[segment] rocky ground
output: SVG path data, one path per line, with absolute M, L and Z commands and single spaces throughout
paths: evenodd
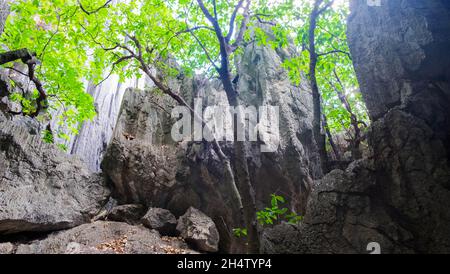
M 30 240 L 22 240 L 18 242 L 5 242 L 0 244 L 0 254 L 124 254 L 194 254 L 218 251 L 219 236 L 214 224 L 211 219 L 198 210 L 191 208 L 177 221 L 169 211 L 151 207 L 145 215 L 137 214 L 136 209 L 142 207 L 135 205 L 124 205 L 112 208 L 111 212 L 100 217 L 106 219 L 94 221 L 69 229 L 50 233 L 44 236 L 41 234 L 40 239 Z M 117 211 L 121 211 L 124 215 L 120 215 L 121 222 L 108 220 L 110 216 L 117 219 Z

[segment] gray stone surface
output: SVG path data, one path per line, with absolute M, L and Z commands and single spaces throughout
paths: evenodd
M 397 219 L 387 212 L 377 188 L 373 162 L 369 160 L 361 160 L 351 164 L 347 170 L 335 170 L 325 176 L 322 180 L 318 181 L 311 195 L 307 213 L 303 221 L 298 225 L 283 224 L 264 230 L 261 242 L 262 253 L 302 254 L 307 253 L 351 254 L 356 253 L 368 253 L 366 249 L 369 242 L 376 242 L 380 244 L 383 253 L 413 253 L 412 249 L 403 243 L 413 240 L 411 233 L 396 224 Z
M 13 254 L 15 249 L 14 245 L 12 243 L 6 242 L 8 243 L 0 243 L 0 254 Z
M 113 208 L 111 210 L 108 214 L 107 217 L 108 220 L 120 222 L 125 222 L 131 224 L 137 224 L 145 213 L 145 207 L 141 205 L 133 204 L 128 204 L 126 205 L 120 205 Z
M 52 145 L 44 143 L 41 136 L 31 127 L 27 124 L 26 119 L 16 118 L 12 121 L 5 118 L 0 121 L 0 234 L 28 231 L 48 231 L 73 227 L 89 221 L 92 216 L 97 213 L 109 194 L 109 190 L 105 186 L 104 180 L 100 175 L 91 173 L 81 161 L 67 155 Z
M 214 223 L 211 218 L 195 208 L 191 207 L 187 211 L 184 215 L 179 218 L 178 223 L 176 228 L 179 233 L 181 237 L 191 244 L 198 250 L 208 252 L 218 252 L 219 234 Z
M 177 220 L 173 214 L 169 210 L 158 208 L 149 208 L 146 214 L 142 217 L 141 221 L 146 227 L 157 230 L 163 235 L 174 235 L 176 230 Z
M 85 162 L 92 171 L 100 171 L 100 165 L 107 147 L 111 140 L 121 106 L 123 96 L 127 88 L 134 87 L 143 86 L 146 77 L 141 78 L 141 82 L 136 79 L 130 79 L 120 84 L 118 75 L 113 75 L 101 84 L 97 86 L 91 83 L 87 84 L 86 92 L 92 95 L 97 113 L 92 121 L 85 121 L 81 127 L 78 135 L 73 136 L 69 130 L 64 129 L 64 125 L 58 125 L 57 115 L 54 115 L 55 119 L 51 120 L 52 128 L 57 129 L 61 129 L 71 136 L 70 140 L 57 140 L 61 143 L 63 143 L 67 146 L 70 153 L 76 155 Z
M 142 226 L 133 226 L 125 223 L 117 222 L 109 222 L 100 221 L 89 224 L 86 224 L 64 231 L 53 233 L 43 240 L 39 240 L 26 244 L 21 244 L 16 247 L 16 254 L 115 254 L 177 254 L 196 253 L 187 246 L 182 240 L 175 238 L 161 237 L 157 231 L 149 230 Z
M 365 1 L 352 0 L 351 5 L 352 13 L 349 18 L 348 33 L 349 41 L 357 75 L 365 101 L 371 117 L 375 119 L 380 118 L 395 106 L 412 107 L 419 112 L 423 108 L 428 110 L 420 115 L 436 114 L 442 111 L 442 105 L 432 99 L 448 96 L 439 91 L 442 80 L 450 78 L 450 56 L 442 53 L 448 49 L 450 27 L 448 23 L 450 19 L 449 11 L 450 5 L 449 1 L 443 0 L 428 1 L 424 0 L 409 1 L 405 0 L 383 0 L 380 7 L 366 5 Z M 421 109 L 419 104 L 426 102 Z M 434 112 L 433 107 L 438 107 Z
M 175 177 L 177 165 L 176 158 L 176 149 L 159 138 L 165 137 L 163 130 L 171 129 L 168 125 L 164 126 L 165 113 L 158 113 L 151 100 L 150 91 L 144 91 L 129 89 L 125 94 L 121 110 L 111 143 L 108 149 L 102 164 L 102 168 L 112 181 L 115 187 L 117 199 L 123 203 L 142 203 L 150 206 L 163 207 L 166 198 L 175 184 Z

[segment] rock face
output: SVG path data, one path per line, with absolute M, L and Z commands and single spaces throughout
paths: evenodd
M 192 250 L 181 240 L 174 238 L 161 238 L 157 231 L 149 230 L 142 226 L 132 226 L 125 223 L 99 221 L 91 224 L 85 224 L 72 229 L 51 234 L 45 240 L 38 240 L 28 244 L 22 244 L 15 247 L 15 254 L 178 254 L 197 253 Z
M 97 174 L 93 174 L 76 158 L 70 157 L 51 145 L 43 143 L 41 135 L 34 128 L 29 126 L 25 118 L 12 121 L 0 116 L 0 234 L 28 231 L 47 231 L 68 228 L 87 222 L 99 210 L 109 193 L 101 176 Z
M 169 210 L 158 208 L 150 208 L 147 212 L 142 218 L 141 221 L 146 227 L 157 230 L 159 232 L 163 235 L 174 235 L 177 224 L 177 221 L 175 217 Z
M 100 171 L 100 165 L 108 145 L 112 138 L 114 127 L 116 124 L 123 96 L 127 88 L 134 87 L 143 87 L 146 82 L 145 76 L 141 80 L 131 79 L 120 84 L 118 75 L 113 75 L 104 82 L 98 86 L 85 82 L 86 92 L 92 95 L 97 113 L 93 120 L 84 122 L 77 136 L 71 136 L 70 141 L 64 140 L 58 140 L 59 143 L 64 143 L 68 148 L 70 154 L 76 155 L 86 163 L 91 171 L 96 172 Z M 57 129 L 61 127 L 58 123 L 56 117 L 52 122 L 52 128 Z M 67 135 L 72 135 L 69 131 Z
M 108 213 L 107 218 L 108 220 L 121 222 L 125 222 L 131 224 L 137 224 L 142 216 L 145 214 L 145 208 L 141 205 L 131 204 L 127 204 L 129 205 L 120 205 L 115 207 Z
M 10 10 L 7 0 L 0 0 L 0 33 L 3 33 L 4 28 L 6 19 L 9 14 Z
M 422 1 L 382 0 L 382 5 L 378 7 L 372 7 L 354 0 L 351 7 L 352 13 L 349 19 L 348 34 L 356 71 L 366 103 L 372 119 L 376 120 L 380 118 L 397 105 L 404 110 L 417 116 L 433 125 L 429 119 L 435 114 L 442 114 L 437 116 L 435 123 L 442 123 L 440 116 L 447 113 L 442 107 L 446 102 L 446 87 L 441 87 L 450 76 L 450 57 L 441 52 L 448 48 L 450 27 L 448 23 L 450 2 L 444 0 L 430 1 Z M 420 108 L 419 103 L 428 102 Z M 443 99 L 441 105 L 435 104 Z
M 397 0 L 383 1 L 381 6 L 368 6 L 365 1 L 354 0 L 351 5 L 352 13 L 349 19 L 348 37 L 356 71 L 373 123 L 368 138 L 372 152 L 369 158 L 351 164 L 346 171 L 333 171 L 317 183 L 311 195 L 304 223 L 296 227 L 279 227 L 266 231 L 262 241 L 263 252 L 272 253 L 368 253 L 367 246 L 370 242 L 379 243 L 382 253 L 450 253 L 450 186 L 450 169 L 449 165 L 450 145 L 450 56 L 441 53 L 450 46 L 450 3 L 446 1 L 403 1 Z
M 214 223 L 211 218 L 210 218 L 200 211 L 192 207 L 183 215 L 179 218 L 178 223 L 176 228 L 182 238 L 183 238 L 189 243 L 195 246 L 198 250 L 202 251 L 211 252 L 218 252 L 219 234 Z
M 177 216 L 182 215 L 191 206 L 199 209 L 214 220 L 221 235 L 221 249 L 230 252 L 244 252 L 235 245 L 236 240 L 231 230 L 236 224 L 241 213 L 228 194 L 224 166 L 210 144 L 183 141 L 175 144 L 170 135 L 174 121 L 170 114 L 175 102 L 165 97 L 153 95 L 154 91 L 127 90 L 113 136 L 102 163 L 102 169 L 111 180 L 114 186 L 114 196 L 122 203 L 143 203 L 150 207 L 167 208 Z M 313 179 L 319 177 L 321 173 L 318 157 L 312 135 L 312 99 L 309 89 L 305 86 L 297 87 L 292 85 L 287 74 L 280 66 L 281 62 L 289 53 L 276 51 L 253 43 L 245 48 L 242 59 L 238 65 L 239 80 L 237 84 L 243 106 L 278 106 L 280 110 L 280 146 L 273 152 L 261 153 L 261 142 L 246 143 L 248 163 L 257 209 L 265 208 L 270 201 L 270 194 L 277 193 L 286 196 L 290 208 L 298 213 L 302 213 L 306 206 L 306 198 Z M 170 80 L 170 85 L 182 95 L 187 102 L 194 106 L 194 99 L 202 99 L 202 107 L 220 105 L 226 105 L 227 98 L 218 80 L 209 80 L 197 75 L 193 80 L 180 74 L 177 79 Z M 220 142 L 223 152 L 233 159 L 233 144 L 229 142 Z
M 165 140 L 160 138 L 168 138 L 162 130 L 168 127 L 165 123 L 166 116 L 158 112 L 155 106 L 161 98 L 155 98 L 155 103 L 150 96 L 151 92 L 131 89 L 126 92 L 121 110 L 111 143 L 108 149 L 101 167 L 114 184 L 117 198 L 121 203 L 142 203 L 149 206 L 164 207 L 164 202 L 175 184 L 175 176 L 177 165 L 175 151 L 174 146 L 165 145 Z

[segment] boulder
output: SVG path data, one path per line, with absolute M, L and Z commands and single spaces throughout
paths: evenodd
M 178 223 L 176 228 L 179 233 L 181 237 L 201 251 L 212 252 L 218 252 L 219 234 L 215 225 L 211 218 L 206 215 L 200 211 L 192 207 L 190 207 L 184 215 L 179 218 Z
M 150 208 L 145 215 L 141 219 L 142 224 L 150 229 L 154 229 L 158 231 L 163 235 L 174 235 L 177 225 L 177 221 L 175 217 L 169 210 L 158 208 Z
M 140 218 L 145 214 L 145 207 L 141 205 L 135 204 L 128 204 L 126 205 L 120 205 L 113 208 L 112 209 L 107 216 L 107 219 L 111 221 L 124 222 L 128 223 L 129 224 L 135 224 L 139 223 Z
M 26 122 L 27 118 L 16 117 L 12 120 L 5 118 L 0 120 L 0 234 L 6 234 L 33 231 L 50 231 L 70 228 L 90 221 L 91 217 L 97 213 L 108 197 L 109 191 L 102 176 L 90 172 L 84 164 L 76 158 L 68 155 L 51 144 L 44 143 L 38 131 Z
M 15 247 L 12 243 L 6 242 L 8 243 L 0 243 L 0 254 L 13 254 L 14 252 Z

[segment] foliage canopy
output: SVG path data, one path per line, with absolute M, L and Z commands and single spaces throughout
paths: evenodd
M 11 4 L 12 11 L 0 40 L 7 50 L 26 48 L 35 53 L 40 62 L 35 74 L 42 82 L 49 98 L 49 106 L 52 110 L 47 112 L 47 116 L 57 113 L 61 122 L 66 124 L 75 134 L 83 121 L 93 118 L 96 113 L 92 97 L 86 91 L 86 83 L 100 84 L 112 74 L 118 74 L 121 80 L 143 76 L 144 63 L 160 72 L 162 76 L 191 75 L 195 73 L 203 73 L 214 76 L 219 65 L 220 46 L 215 36 L 213 27 L 196 0 L 126 0 L 122 1 L 88 0 L 20 0 Z M 292 83 L 299 84 L 307 75 L 307 65 L 309 61 L 308 42 L 308 21 L 313 5 L 313 0 L 241 1 L 209 0 L 204 2 L 205 7 L 216 19 L 231 45 L 241 34 L 245 44 L 257 43 L 278 48 L 295 48 L 296 54 L 285 59 L 283 65 L 288 70 Z M 350 115 L 335 92 L 336 81 L 331 76 L 335 73 L 339 75 L 348 100 L 360 120 L 367 121 L 367 115 L 360 95 L 347 44 L 345 20 L 348 14 L 347 5 L 336 4 L 320 18 L 316 32 L 317 49 L 320 55 L 317 76 L 323 100 L 324 111 L 332 131 L 336 133 L 348 130 L 350 123 Z M 13 94 L 11 99 L 22 102 L 25 112 L 31 112 L 36 106 L 31 102 L 36 95 Z M 249 17 L 248 27 L 241 32 L 240 27 L 247 13 Z M 176 59 L 178 69 L 168 65 L 167 58 Z M 238 57 L 242 50 L 238 48 L 232 51 L 230 58 Z M 159 77 L 162 82 L 168 77 Z M 268 35 L 267 28 L 274 34 Z

